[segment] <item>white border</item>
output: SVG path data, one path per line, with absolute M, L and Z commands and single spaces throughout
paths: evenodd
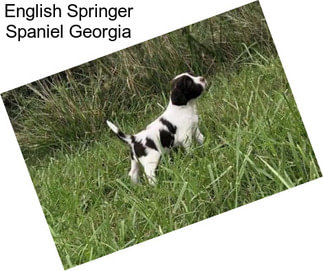
M 311 182 L 176 231 L 74 268 L 74 270 L 148 270 L 316 270 L 322 270 L 323 219 L 321 214 L 323 203 L 323 178 Z M 47 225 L 4 108 L 0 102 L 0 129 L 1 133 L 0 148 L 0 211 L 1 215 L 0 232 L 0 266 L 2 270 L 63 270 L 62 266 Z M 99 42 L 91 42 L 91 46 L 98 49 L 93 53 L 85 51 L 83 46 L 89 46 L 88 42 L 80 43 L 77 48 L 70 40 L 65 44 L 67 52 L 56 54 L 63 48 L 55 42 L 42 49 L 42 42 L 28 44 L 23 48 L 1 42 L 0 85 L 2 91 L 40 78 L 166 32 L 241 5 L 250 1 L 200 1 L 193 6 L 181 1 L 138 1 L 131 3 L 143 12 L 134 24 L 138 37 L 128 43 L 120 43 L 107 48 Z M 323 107 L 321 106 L 322 98 L 322 39 L 321 30 L 322 26 L 320 0 L 294 1 L 262 0 L 261 4 L 296 100 L 319 163 L 323 167 L 322 126 Z M 175 18 L 182 4 L 185 10 L 182 16 Z M 164 17 L 158 15 L 171 9 Z M 151 27 L 142 28 L 148 22 Z M 74 54 L 69 44 L 74 46 Z M 172 13 L 171 6 L 177 11 Z

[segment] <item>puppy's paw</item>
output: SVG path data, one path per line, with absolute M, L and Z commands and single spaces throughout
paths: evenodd
M 200 133 L 197 139 L 198 144 L 201 145 L 204 143 L 205 139 L 204 135 Z

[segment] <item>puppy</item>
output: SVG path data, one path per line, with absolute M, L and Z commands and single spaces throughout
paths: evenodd
M 190 73 L 183 73 L 172 79 L 172 87 L 170 101 L 164 113 L 149 125 L 145 129 L 134 135 L 129 135 L 124 133 L 112 123 L 107 120 L 107 124 L 114 133 L 123 141 L 129 144 L 131 153 L 131 167 L 129 175 L 133 183 L 139 183 L 140 162 L 142 166 L 150 184 L 155 186 L 156 182 L 155 171 L 162 154 L 169 151 L 173 147 L 183 146 L 187 151 L 191 144 L 194 137 L 200 145 L 204 142 L 204 137 L 200 131 L 198 125 L 198 115 L 196 105 L 196 100 L 202 93 L 206 86 L 206 80 L 200 76 L 194 76 Z

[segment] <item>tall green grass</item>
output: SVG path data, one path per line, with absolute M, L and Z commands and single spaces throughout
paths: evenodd
M 198 103 L 201 130 L 207 140 L 202 146 L 194 145 L 190 155 L 180 151 L 163 156 L 157 173 L 158 185 L 153 188 L 145 183 L 140 186 L 131 184 L 127 174 L 130 167 L 129 148 L 106 128 L 101 136 L 89 145 L 83 145 L 71 153 L 60 151 L 55 155 L 29 167 L 31 175 L 56 244 L 65 268 L 71 267 L 193 223 L 295 186 L 316 178 L 321 175 L 295 103 L 278 58 L 267 58 L 265 63 L 257 62 L 246 64 L 239 72 L 209 77 L 209 90 L 203 94 Z M 135 103 L 129 110 L 132 114 L 116 117 L 123 129 L 127 132 L 136 131 L 146 126 L 149 121 L 160 114 L 161 108 L 149 104 L 138 113 Z M 160 106 L 165 107 L 168 102 L 161 99 Z

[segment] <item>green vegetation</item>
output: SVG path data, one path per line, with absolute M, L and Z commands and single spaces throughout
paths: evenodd
M 196 24 L 114 54 L 83 65 L 4 94 L 3 97 L 46 217 L 65 268 L 71 267 L 193 223 L 319 177 L 321 174 L 286 78 L 258 4 L 257 2 Z M 162 157 L 157 174 L 158 184 L 155 188 L 145 183 L 138 186 L 131 184 L 127 174 L 130 167 L 129 150 L 104 124 L 107 117 L 115 122 L 127 133 L 137 132 L 158 116 L 169 101 L 169 83 L 172 76 L 189 69 L 206 77 L 209 83 L 208 91 L 203 94 L 198 103 L 202 132 L 207 140 L 202 146 L 194 145 L 191 155 L 181 151 Z

